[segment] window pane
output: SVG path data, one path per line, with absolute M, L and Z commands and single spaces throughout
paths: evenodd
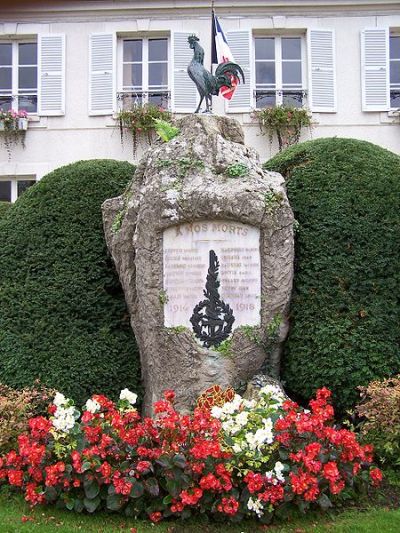
M 149 95 L 148 102 L 151 104 L 159 106 L 164 108 L 165 109 L 169 108 L 168 107 L 168 95 L 165 93 L 150 93 Z
M 153 39 L 149 41 L 149 61 L 153 61 L 168 60 L 167 39 Z
M 275 62 L 256 62 L 256 83 L 258 84 L 262 83 L 263 84 L 275 84 Z
M 165 63 L 153 63 L 149 65 L 149 86 L 168 86 L 168 65 Z
M 37 65 L 37 47 L 36 43 L 20 43 L 19 46 L 19 65 Z
M 282 62 L 282 78 L 283 84 L 297 84 L 301 85 L 302 80 L 301 71 L 301 62 Z
M 255 38 L 255 56 L 256 60 L 265 59 L 275 59 L 275 38 Z
M 390 82 L 391 84 L 396 83 L 400 83 L 400 61 L 391 61 L 390 64 Z
M 35 184 L 35 180 L 18 180 L 17 183 L 18 197 L 27 189 L 33 185 Z
M 303 103 L 303 98 L 302 91 L 298 91 L 300 92 L 283 92 L 282 99 L 282 101 L 283 105 L 293 107 L 302 107 Z
M 12 84 L 12 72 L 11 68 L 7 67 L 0 67 L 0 90 L 7 90 L 11 92 Z
M 37 96 L 35 95 L 19 95 L 18 100 L 18 109 L 20 110 L 24 110 L 29 113 L 36 113 L 37 111 Z
M 142 61 L 142 40 L 123 40 L 123 62 L 129 62 Z
M 301 38 L 282 38 L 282 59 L 301 59 Z
M 4 181 L 0 180 L 0 201 L 4 201 L 11 202 L 11 181 Z
M 400 89 L 398 90 L 392 90 L 391 93 L 391 107 L 394 108 L 400 108 Z
M 12 97 L 6 96 L 1 96 L 0 94 L 0 109 L 1 107 L 4 111 L 8 111 L 11 109 L 12 105 Z
M 400 36 L 391 36 L 390 39 L 390 58 L 395 59 L 400 59 Z
M 37 89 L 37 67 L 19 67 L 19 76 L 18 85 L 19 89 Z
M 275 106 L 276 102 L 276 97 L 275 92 L 265 92 L 257 91 L 256 94 L 256 108 L 273 107 Z
M 142 88 L 142 64 L 125 64 L 123 67 L 123 87 L 131 87 Z
M 0 65 L 11 65 L 12 63 L 12 45 L 9 43 L 0 43 Z
M 125 93 L 122 98 L 123 98 L 123 106 L 122 104 L 123 109 L 130 109 L 135 106 L 139 106 L 142 105 L 142 98 L 141 96 L 137 96 L 134 94 L 129 93 Z

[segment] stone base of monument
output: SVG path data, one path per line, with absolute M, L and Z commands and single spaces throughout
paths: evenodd
M 115 263 L 125 295 L 141 356 L 142 376 L 145 390 L 144 409 L 149 415 L 153 401 L 160 399 L 165 389 L 175 389 L 178 409 L 190 409 L 203 391 L 212 385 L 240 387 L 259 372 L 279 378 L 280 347 L 287 333 L 287 314 L 293 278 L 293 215 L 287 199 L 283 179 L 279 174 L 264 172 L 255 151 L 244 144 L 243 132 L 238 122 L 224 117 L 191 115 L 178 121 L 181 133 L 169 143 L 156 142 L 147 152 L 138 166 L 133 180 L 124 195 L 106 201 L 103 206 L 104 225 L 107 244 Z

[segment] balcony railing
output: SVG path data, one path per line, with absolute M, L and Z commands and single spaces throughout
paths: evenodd
M 254 91 L 254 95 L 256 102 L 256 108 L 273 107 L 277 105 L 283 105 L 297 107 L 302 107 L 306 104 L 307 98 L 307 91 L 300 89 L 268 89 L 258 88 Z
M 117 95 L 118 107 L 121 109 L 127 109 L 135 105 L 141 105 L 149 103 L 168 109 L 170 108 L 170 103 L 171 95 L 170 91 L 162 90 L 157 90 L 153 91 L 126 91 L 118 92 Z

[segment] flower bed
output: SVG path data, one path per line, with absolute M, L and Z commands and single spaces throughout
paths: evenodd
M 246 400 L 237 395 L 221 406 L 196 408 L 192 415 L 179 414 L 173 407 L 174 392 L 166 391 L 163 399 L 154 404 L 154 418 L 141 418 L 134 406 L 136 395 L 125 389 L 116 404 L 104 396 L 96 394 L 87 402 L 82 416 L 69 399 L 58 393 L 49 409 L 51 416 L 32 418 L 29 423 L 30 432 L 19 436 L 19 451 L 12 451 L 0 459 L 0 481 L 23 490 L 26 500 L 32 504 L 57 503 L 70 510 L 94 512 L 104 508 L 125 513 L 129 516 L 148 516 L 154 523 L 168 517 L 188 518 L 196 512 L 239 520 L 245 516 L 256 516 L 262 521 L 270 521 L 274 513 L 287 506 L 296 505 L 304 510 L 314 504 L 326 509 L 342 498 L 348 498 L 360 483 L 377 485 L 382 477 L 380 471 L 372 466 L 372 446 L 360 446 L 353 432 L 332 427 L 333 409 L 329 403 L 330 392 L 325 388 L 318 391 L 316 399 L 310 402 L 310 411 L 302 410 L 295 402 L 285 401 L 281 393 L 272 387 L 266 387 L 260 391 L 259 400 Z

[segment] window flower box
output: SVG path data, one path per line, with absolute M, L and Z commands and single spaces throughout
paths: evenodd
M 11 148 L 15 145 L 21 144 L 24 149 L 25 145 L 25 136 L 28 125 L 27 113 L 25 110 L 15 111 L 14 110 L 4 111 L 0 108 L 0 143 L 3 143 L 8 153 L 9 161 L 11 158 Z
M 17 124 L 17 128 L 18 130 L 22 130 L 26 131 L 28 128 L 28 119 L 25 117 L 20 117 L 22 118 L 18 118 Z

